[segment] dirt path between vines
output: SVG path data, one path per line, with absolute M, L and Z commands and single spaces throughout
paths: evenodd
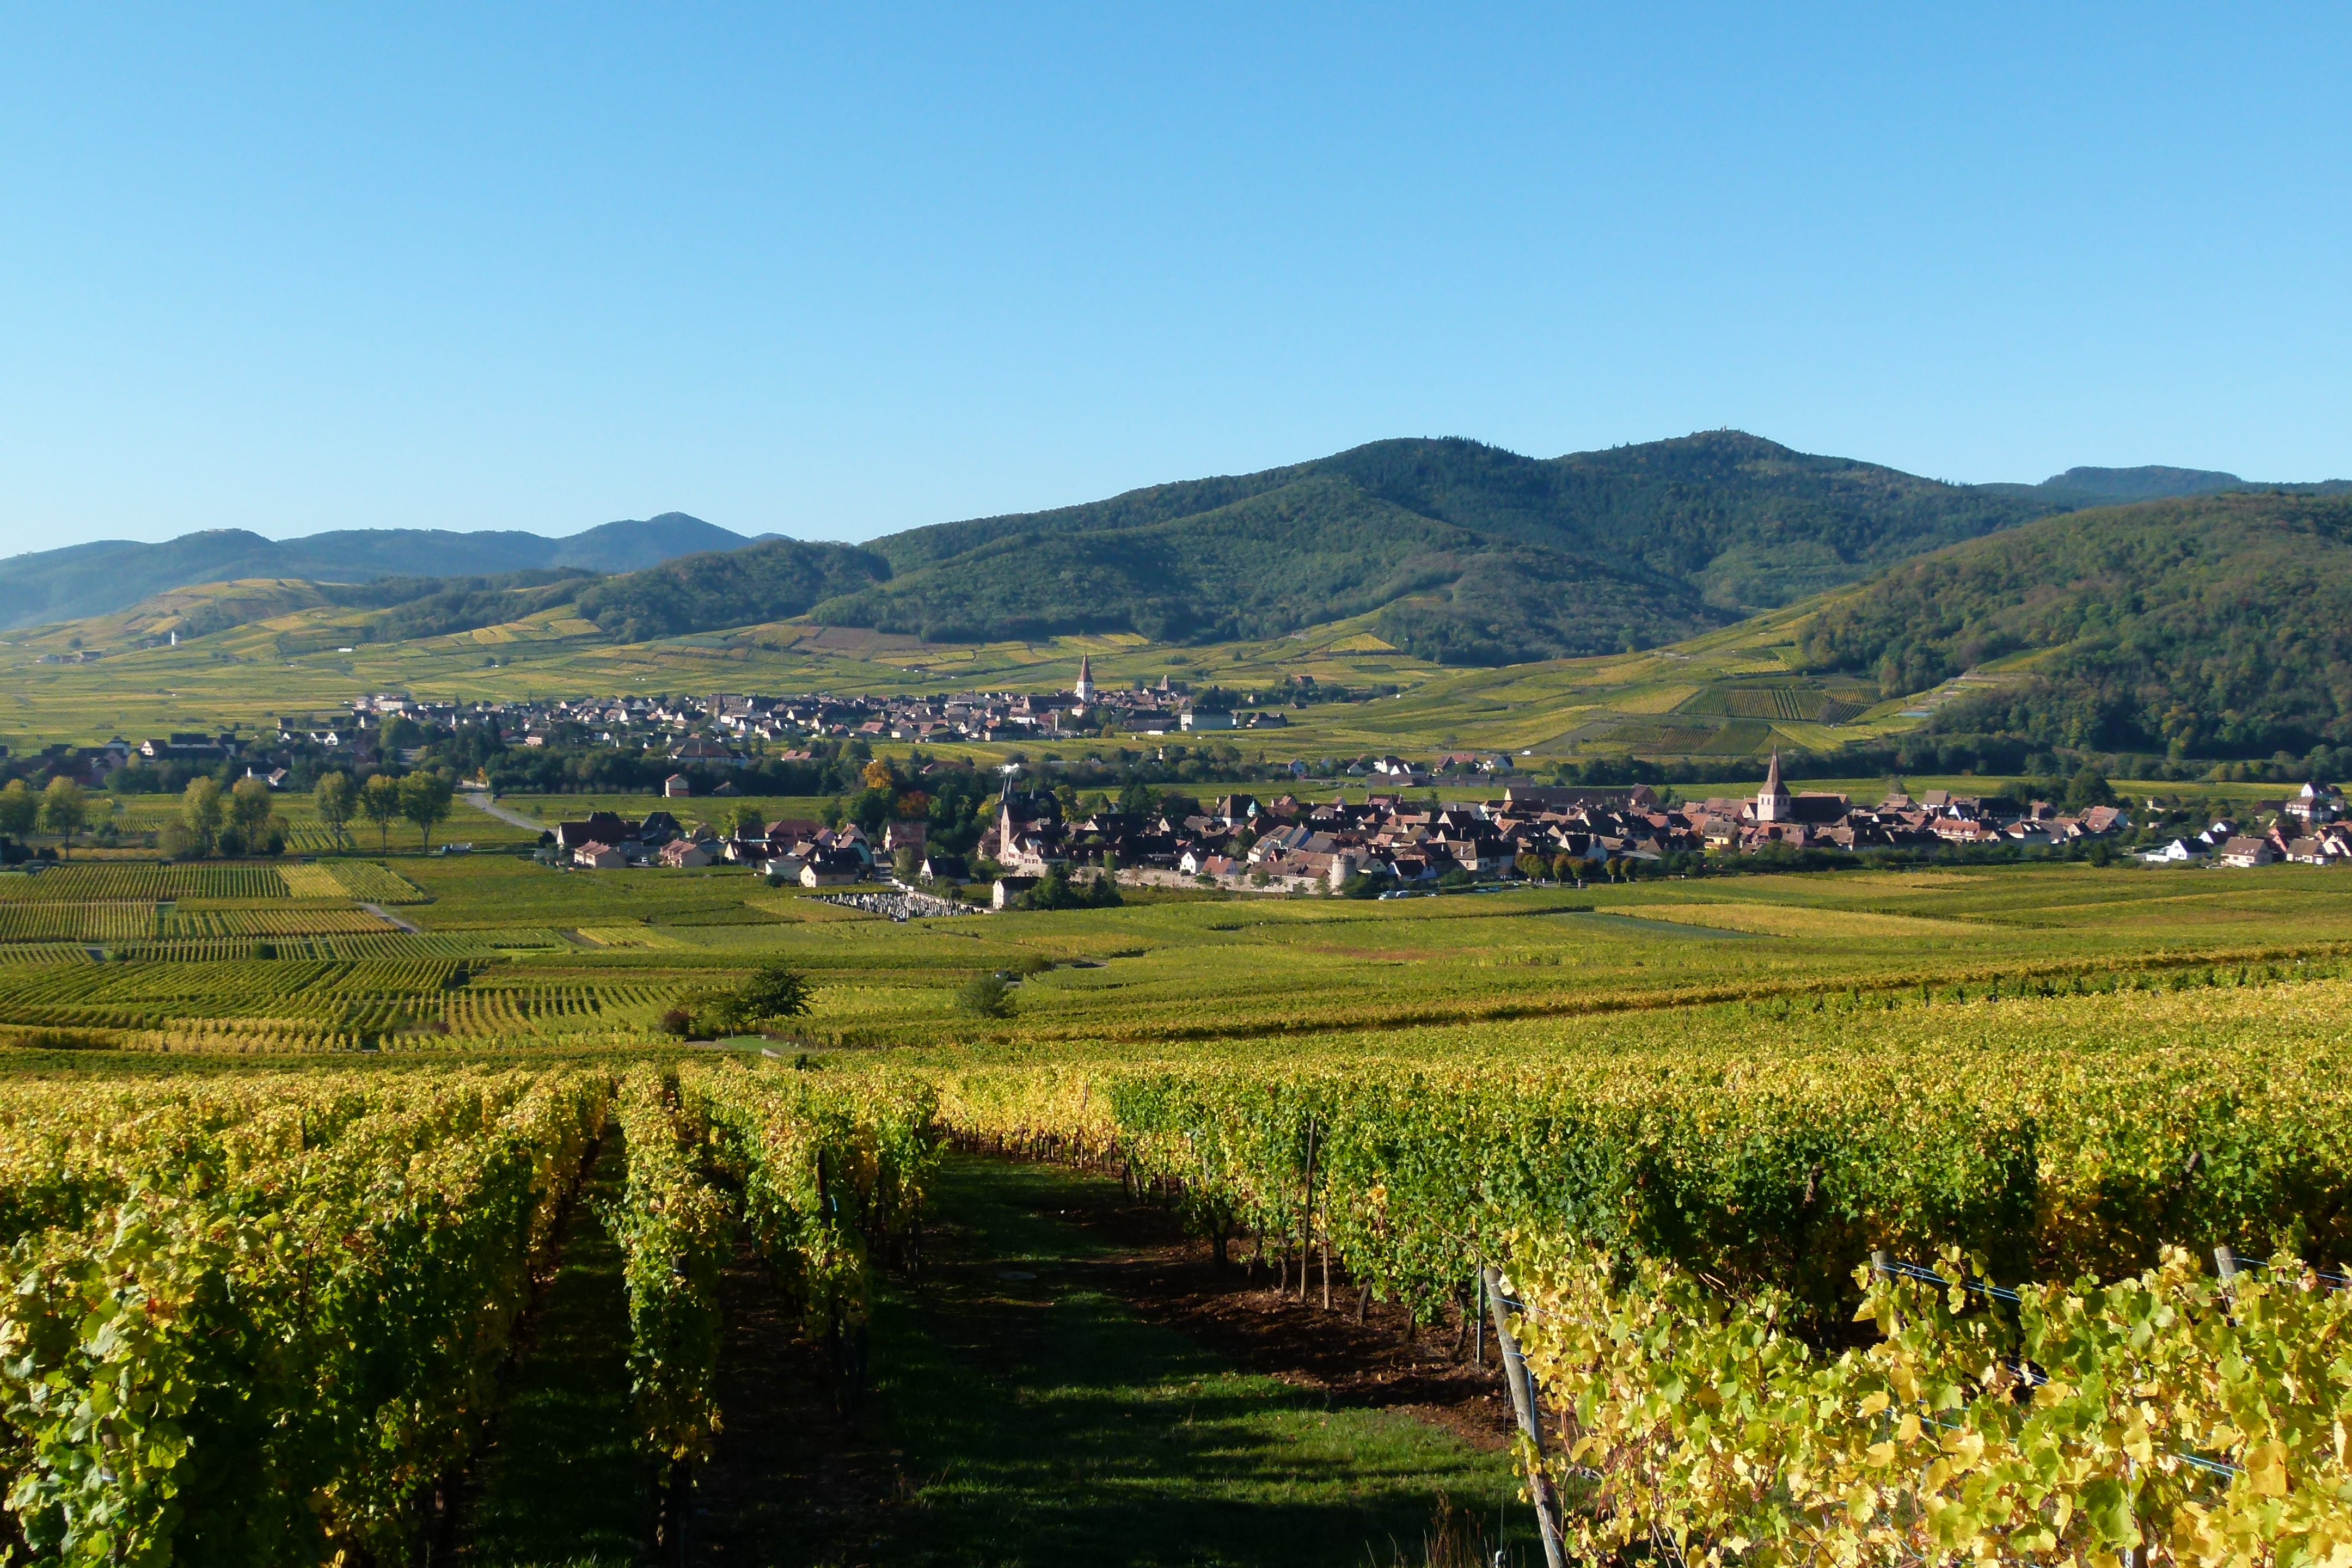
M 688 1542 L 696 1563 L 824 1564 L 1366 1564 L 1420 1559 L 1421 1538 L 1444 1507 L 1523 1555 L 1497 1378 L 1448 1360 L 1453 1328 L 1408 1346 L 1396 1310 L 1378 1306 L 1360 1328 L 1352 1292 L 1330 1314 L 1251 1285 L 1240 1268 L 1218 1276 L 1164 1212 L 1126 1200 L 1116 1180 L 1052 1166 L 952 1155 L 935 1190 L 929 1262 L 914 1279 L 887 1280 L 873 1303 L 872 1393 L 857 1413 L 841 1413 L 829 1365 L 803 1343 L 760 1260 L 746 1251 L 727 1276 L 727 1337 L 719 1376 L 724 1427 L 698 1489 Z

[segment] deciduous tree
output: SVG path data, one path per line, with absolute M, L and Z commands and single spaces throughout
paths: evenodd
M 181 821 L 189 837 L 190 847 L 197 857 L 210 854 L 218 841 L 225 816 L 225 806 L 218 781 L 207 776 L 201 776 L 191 781 L 184 793 Z
M 42 796 L 41 814 L 44 825 L 51 832 L 59 836 L 62 846 L 69 847 L 71 840 L 87 820 L 89 806 L 86 794 L 80 784 L 64 775 L 51 778 Z
M 429 850 L 430 828 L 449 816 L 455 791 L 451 780 L 437 773 L 420 771 L 408 775 L 398 784 L 399 815 L 420 828 L 422 846 Z
M 331 771 L 319 779 L 313 793 L 313 807 L 339 845 L 346 841 L 345 827 L 354 815 L 357 805 L 355 792 L 349 775 L 341 771 Z
M 267 784 L 256 777 L 239 780 L 232 788 L 228 804 L 229 825 L 242 854 L 268 854 L 275 811 L 275 800 Z
M 33 831 L 39 818 L 41 800 L 22 779 L 15 779 L 0 789 L 0 835 L 21 839 Z
M 388 847 L 389 825 L 402 816 L 401 790 L 398 781 L 387 774 L 379 773 L 369 778 L 359 793 L 359 807 L 362 816 L 380 828 L 380 847 Z

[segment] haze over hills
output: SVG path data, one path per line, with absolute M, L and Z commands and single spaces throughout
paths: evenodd
M 198 584 L 268 577 L 350 584 L 394 575 L 466 576 L 567 567 L 602 574 L 632 572 L 688 553 L 740 549 L 757 541 L 682 513 L 669 512 L 647 520 L 614 521 L 560 539 L 515 531 L 345 530 L 275 542 L 244 530 L 209 530 L 158 543 L 121 541 L 97 542 L 0 560 L 0 629 L 118 613 L 152 595 Z

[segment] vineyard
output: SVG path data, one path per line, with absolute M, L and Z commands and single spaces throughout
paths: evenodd
M 390 1076 L 310 1074 L 174 1084 L 16 1082 L 0 1096 L 0 1219 L 18 1282 L 0 1309 L 6 1495 L 25 1544 L 43 1561 L 310 1563 L 361 1553 L 385 1563 L 422 1560 L 446 1534 L 447 1484 L 482 1436 L 482 1416 L 558 1218 L 599 1138 L 618 1133 L 628 1153 L 628 1194 L 610 1222 L 628 1250 L 641 1441 L 677 1466 L 690 1465 L 710 1428 L 708 1279 L 732 1225 L 746 1226 L 814 1320 L 854 1337 L 869 1248 L 891 1247 L 919 1215 L 931 1117 L 919 1085 L 807 1086 L 730 1068 L 673 1073 L 463 1068 Z
M 621 1163 L 593 1208 L 619 1260 L 632 1449 L 657 1479 L 652 1532 L 676 1546 L 728 1438 L 728 1279 L 752 1259 L 790 1301 L 790 1332 L 841 1389 L 889 1383 L 909 1346 L 876 1302 L 914 1257 L 942 1147 L 1111 1174 L 1129 1204 L 1172 1216 L 1200 1251 L 1336 1324 L 1380 1307 L 1477 1367 L 1506 1358 L 1530 1494 L 1563 1554 L 1716 1563 L 2035 1562 L 2218 1564 L 2352 1561 L 2352 902 L 2322 876 L 2168 879 L 2100 869 L 1749 879 L 1377 904 L 1332 900 L 1223 900 L 898 924 L 808 901 L 738 872 L 583 874 L 485 857 L 255 866 L 79 862 L 0 882 L 0 1227 L 19 1288 L 0 1309 L 0 1454 L 25 1545 L 42 1561 L 439 1562 L 508 1359 L 596 1152 Z M 664 1017 L 771 960 L 808 977 L 808 1012 L 729 1053 L 677 1045 Z M 1002 975 L 1005 1016 L 959 1004 L 971 976 Z
M 941 1117 L 966 1142 L 1058 1159 L 1110 1162 L 1178 1207 L 1219 1253 L 1251 1246 L 1287 1279 L 1404 1301 L 1420 1320 L 1465 1321 L 1487 1310 L 1482 1270 L 1498 1267 L 1538 1384 L 1555 1494 L 1583 1500 L 1560 1520 L 1579 1556 L 1665 1544 L 1706 1561 L 1926 1560 L 2001 1542 L 2011 1560 L 2066 1562 L 2136 1545 L 2168 1562 L 2326 1561 L 2352 1545 L 2352 1476 L 2337 1436 L 2352 1415 L 2352 1282 L 2304 1262 L 2352 1257 L 2352 1138 L 2345 1134 L 2352 986 L 2327 981 L 2252 1009 L 2170 994 L 2134 1005 L 2075 998 L 1977 1004 L 1975 1017 L 1877 1019 L 1790 1042 L 1652 1038 L 1556 1067 L 1367 1067 L 1340 1054 L 1268 1068 L 1236 1060 L 966 1069 L 941 1075 Z M 2181 1243 L 2271 1262 L 2235 1283 L 2202 1275 Z M 1943 1270 L 1871 1270 L 1874 1254 Z M 1857 1317 L 1887 1331 L 1875 1344 L 1854 1343 Z

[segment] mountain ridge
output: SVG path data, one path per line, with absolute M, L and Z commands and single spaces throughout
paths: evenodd
M 574 567 L 604 574 L 640 570 L 685 554 L 744 548 L 761 542 L 678 511 L 646 519 L 616 521 L 556 538 L 520 531 L 342 530 L 276 542 L 242 528 L 205 530 L 163 542 L 99 541 L 0 559 L 0 629 L 116 613 L 157 595 L 205 583 L 274 577 L 342 584 L 398 575 L 485 576 L 541 568 Z
M 1952 485 L 1855 459 L 1806 454 L 1742 431 L 1721 430 L 1539 459 L 1461 437 L 1390 439 L 1253 473 L 1171 481 L 1066 507 L 940 522 L 853 544 L 744 536 L 679 512 L 608 523 L 558 539 L 516 531 L 345 530 L 276 542 L 242 529 L 210 530 L 154 545 L 107 541 L 0 560 L 0 628 L 110 614 L 177 588 L 222 580 L 300 579 L 334 586 L 383 583 L 417 608 L 383 620 L 383 629 L 460 626 L 527 585 L 536 605 L 568 595 L 609 637 L 627 642 L 801 617 L 948 643 L 1126 630 L 1160 641 L 1197 643 L 1282 636 L 1318 623 L 1371 615 L 1383 639 L 1434 663 L 1486 665 L 1654 647 L 1869 577 L 1894 563 L 2050 515 L 2154 497 L 2253 491 L 2238 475 L 2201 469 L 2074 468 L 2035 485 Z M 2311 495 L 2345 489 L 2338 483 L 2293 488 Z

